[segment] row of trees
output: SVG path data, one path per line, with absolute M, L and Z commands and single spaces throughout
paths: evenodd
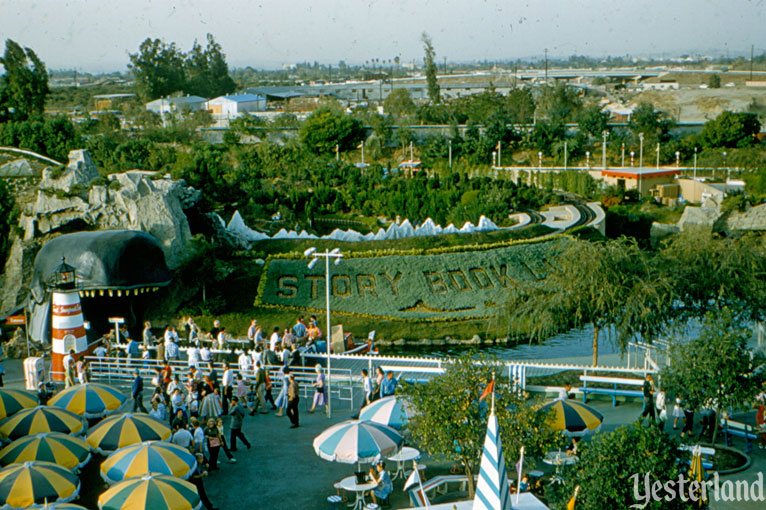
M 221 47 L 214 39 L 211 34 L 207 34 L 207 45 L 203 48 L 196 40 L 188 53 L 182 52 L 173 42 L 167 43 L 159 39 L 148 38 L 141 43 L 138 53 L 130 55 L 129 67 L 133 72 L 136 82 L 137 93 L 145 100 L 152 100 L 178 92 L 210 98 L 230 93 L 236 89 L 236 84 L 230 76 L 227 62 Z
M 629 340 L 639 336 L 649 341 L 683 326 L 691 319 L 701 319 L 709 312 L 720 314 L 727 309 L 734 320 L 763 320 L 766 316 L 766 289 L 761 276 L 766 273 L 766 250 L 758 236 L 718 239 L 703 233 L 685 233 L 674 237 L 657 252 L 642 251 L 633 241 L 623 238 L 597 243 L 573 241 L 555 261 L 550 261 L 548 274 L 539 281 L 520 285 L 510 294 L 508 308 L 512 320 L 517 321 L 532 339 L 541 340 L 561 331 L 590 325 L 594 328 L 593 365 L 597 364 L 600 333 L 605 330 L 614 332 L 615 339 L 624 349 Z

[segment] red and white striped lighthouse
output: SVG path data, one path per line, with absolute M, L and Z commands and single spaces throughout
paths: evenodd
M 67 264 L 62 256 L 62 263 L 56 268 L 52 291 L 52 360 L 51 379 L 62 382 L 65 378 L 65 370 L 62 359 L 72 350 L 76 354 L 85 352 L 88 346 L 80 300 L 75 283 L 75 268 Z

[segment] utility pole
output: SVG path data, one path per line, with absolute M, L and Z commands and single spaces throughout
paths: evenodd
M 751 50 L 750 65 L 750 69 L 749 78 L 752 82 L 753 78 L 753 61 L 754 45 L 751 44 Z
M 602 168 L 606 170 L 606 150 L 607 138 L 609 133 L 606 129 L 602 133 L 603 138 L 602 147 Z
M 546 47 L 544 51 L 545 55 L 545 79 L 547 85 L 548 77 L 548 56 L 547 58 L 548 51 Z
M 452 166 L 452 139 L 448 140 L 448 147 L 449 163 L 449 167 L 451 170 Z

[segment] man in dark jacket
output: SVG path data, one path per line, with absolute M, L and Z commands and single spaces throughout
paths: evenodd
M 206 493 L 203 480 L 208 474 L 207 463 L 202 453 L 196 453 L 197 464 L 197 468 L 189 480 L 192 483 L 196 486 L 198 494 L 202 503 L 207 510 L 218 510 L 218 508 L 213 506 Z
M 299 424 L 298 403 L 299 405 L 299 394 L 300 388 L 298 383 L 295 379 L 294 374 L 290 372 L 289 376 L 288 397 L 288 405 L 286 413 L 291 422 L 290 428 L 298 428 Z
M 233 395 L 232 400 L 232 408 L 230 414 L 232 417 L 230 432 L 230 449 L 232 452 L 237 451 L 237 438 L 239 438 L 249 450 L 252 446 L 242 432 L 243 419 L 244 419 L 246 412 L 244 407 L 240 402 L 239 397 Z
M 133 409 L 133 413 L 140 409 L 140 411 L 146 413 L 147 411 L 143 403 L 143 380 L 138 371 L 137 368 L 134 372 L 135 378 L 133 382 L 132 389 L 132 396 L 134 400 Z

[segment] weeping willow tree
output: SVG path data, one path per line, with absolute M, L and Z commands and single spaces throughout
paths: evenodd
M 651 259 L 632 241 L 625 238 L 601 242 L 571 240 L 554 259 L 546 260 L 547 274 L 536 281 L 522 282 L 511 290 L 508 302 L 509 318 L 534 341 L 540 341 L 560 332 L 589 325 L 593 326 L 593 366 L 598 364 L 599 341 L 603 331 L 612 326 L 617 333 L 617 339 L 624 347 L 630 338 L 639 334 L 650 339 L 662 330 L 672 306 L 673 292 L 668 280 Z

